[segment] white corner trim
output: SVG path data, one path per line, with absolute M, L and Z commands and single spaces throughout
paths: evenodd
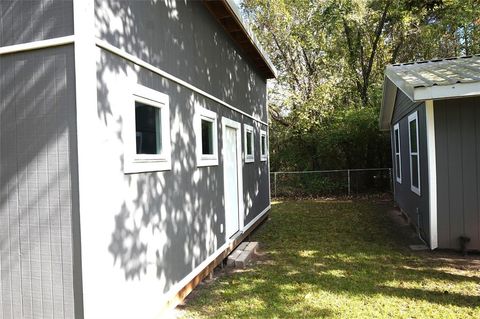
M 15 53 L 40 49 L 58 46 L 69 44 L 73 44 L 75 40 L 74 34 L 69 36 L 59 37 L 50 39 L 31 42 L 1 47 L 0 48 L 0 55 Z
M 438 237 L 437 214 L 437 183 L 436 160 L 435 128 L 433 100 L 428 100 L 425 102 L 426 110 L 427 141 L 428 163 L 429 189 L 429 202 L 430 236 L 430 247 L 432 250 L 438 247 Z
M 128 53 L 121 49 L 114 46 L 103 40 L 96 38 L 95 42 L 97 46 L 103 49 L 121 57 L 129 61 L 153 72 L 157 74 L 189 89 L 224 106 L 267 126 L 269 125 L 265 122 L 243 111 L 208 93 L 185 81 L 180 79 L 169 73 L 129 53 Z
M 96 214 L 90 214 L 98 209 L 98 205 L 95 201 L 95 187 L 91 187 L 91 182 L 99 176 L 93 176 L 91 168 L 96 166 L 97 160 L 92 154 L 92 141 L 99 140 L 95 134 L 96 130 L 92 130 L 91 118 L 97 118 L 97 99 L 96 48 L 93 39 L 95 24 L 94 1 L 74 0 L 73 5 L 74 30 L 75 34 L 73 38 L 63 40 L 74 41 L 75 93 L 77 148 L 76 156 L 78 163 L 78 218 L 79 236 L 77 244 L 80 249 L 74 251 L 78 259 L 73 266 L 77 273 L 76 286 L 80 286 L 74 290 L 75 312 L 83 313 L 82 318 L 91 316 L 91 307 L 94 303 L 89 294 L 99 284 L 95 280 L 96 276 L 90 276 L 92 270 L 95 265 L 95 258 L 89 249 L 91 242 L 89 235 L 89 225 L 96 225 L 98 221 Z

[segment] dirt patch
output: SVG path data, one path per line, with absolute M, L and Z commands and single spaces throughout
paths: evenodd
M 470 252 L 466 255 L 463 255 L 461 251 L 447 250 L 425 250 L 423 251 L 412 251 L 413 254 L 422 258 L 424 266 L 429 266 L 433 269 L 441 270 L 449 273 L 465 275 L 466 272 L 479 272 L 480 277 L 480 253 L 476 252 Z M 387 214 L 393 222 L 398 240 L 403 243 L 406 249 L 411 245 L 419 245 L 424 244 L 412 226 L 401 212 L 391 208 L 387 210 Z

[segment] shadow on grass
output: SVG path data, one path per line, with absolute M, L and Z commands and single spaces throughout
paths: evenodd
M 192 301 L 192 309 L 202 315 L 206 307 L 217 309 L 206 317 L 318 318 L 350 316 L 349 310 L 355 315 L 355 309 L 348 309 L 351 300 L 351 307 L 359 306 L 352 300 L 361 299 L 364 307 L 378 311 L 376 302 L 384 302 L 394 309 L 400 300 L 415 308 L 419 303 L 428 303 L 433 309 L 439 305 L 453 311 L 464 310 L 466 314 L 480 313 L 480 277 L 478 272 L 446 268 L 453 266 L 442 260 L 427 259 L 406 249 L 397 229 L 385 213 L 385 207 L 376 206 L 366 202 L 309 202 L 277 203 L 273 207 L 270 221 L 258 231 L 252 240 L 260 241 L 266 254 L 250 271 L 226 276 L 200 293 L 197 299 Z M 348 304 L 340 305 L 340 301 Z

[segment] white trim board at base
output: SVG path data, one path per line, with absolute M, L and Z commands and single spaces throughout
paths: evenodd
M 432 250 L 438 247 L 438 238 L 437 215 L 438 214 L 437 207 L 437 182 L 436 159 L 435 134 L 434 115 L 434 104 L 432 100 L 428 100 L 425 102 L 426 112 L 427 142 L 428 162 L 429 196 L 429 203 L 430 247 Z
M 172 299 L 183 288 L 206 267 L 220 255 L 224 251 L 229 248 L 232 243 L 239 237 L 246 232 L 271 209 L 271 205 L 267 207 L 251 221 L 238 232 L 235 236 L 231 238 L 200 264 L 194 269 L 185 277 L 171 288 L 170 291 L 165 294 L 162 299 L 165 302 Z
M 133 63 L 151 71 L 163 77 L 187 88 L 207 98 L 241 114 L 258 122 L 266 126 L 269 124 L 243 111 L 208 93 L 185 81 L 180 79 L 169 73 L 129 53 L 128 53 L 121 49 L 114 46 L 103 40 L 95 39 L 96 45 L 101 48 L 127 60 Z

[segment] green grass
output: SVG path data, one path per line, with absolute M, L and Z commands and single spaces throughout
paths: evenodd
M 265 254 L 255 265 L 242 272 L 229 273 L 221 276 L 211 284 L 201 287 L 188 302 L 184 313 L 186 318 L 392 318 L 480 318 L 480 278 L 477 260 L 472 259 L 462 260 L 459 255 L 451 254 L 449 258 L 432 253 L 411 253 L 398 233 L 398 229 L 384 212 L 388 208 L 364 201 L 353 202 L 327 201 L 293 201 L 273 204 L 270 219 L 251 239 L 259 241 Z

